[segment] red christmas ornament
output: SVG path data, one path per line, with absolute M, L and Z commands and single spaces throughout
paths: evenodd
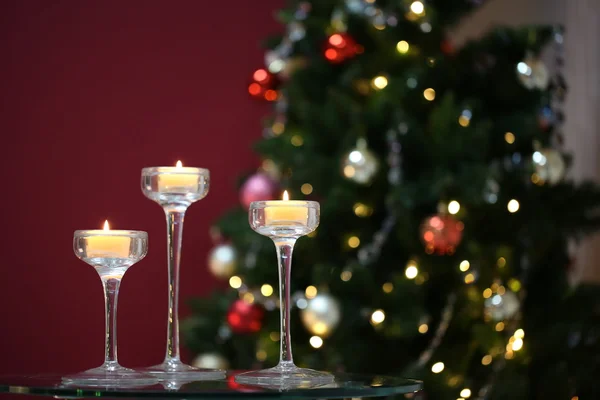
M 253 97 L 270 101 L 275 101 L 278 96 L 277 90 L 276 92 L 277 81 L 275 76 L 265 69 L 258 69 L 253 73 L 252 78 L 252 83 L 249 84 L 248 89 L 249 94 Z
M 264 315 L 264 309 L 260 306 L 256 304 L 251 304 L 239 299 L 238 298 L 230 307 L 227 313 L 227 321 L 232 331 L 237 334 L 248 334 L 258 332 L 261 328 Z
M 421 239 L 424 243 L 426 247 L 426 252 L 430 254 L 434 253 L 442 255 L 447 254 L 452 254 L 461 242 L 464 228 L 464 224 L 451 216 L 438 214 L 427 217 L 421 225 L 420 230 Z
M 240 202 L 245 208 L 249 208 L 251 202 L 255 201 L 270 200 L 274 199 L 277 188 L 277 183 L 264 173 L 256 173 L 246 180 L 242 186 L 240 192 Z
M 325 45 L 324 55 L 326 59 L 332 63 L 341 63 L 363 52 L 362 46 L 358 45 L 352 37 L 346 33 L 335 33 L 329 36 Z

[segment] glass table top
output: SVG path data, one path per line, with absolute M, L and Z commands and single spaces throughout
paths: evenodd
M 273 385 L 263 385 L 259 386 L 237 383 L 234 378 L 240 371 L 228 371 L 227 378 L 222 380 L 200 381 L 169 381 L 151 386 L 136 388 L 102 387 L 84 387 L 61 384 L 61 375 L 12 375 L 0 376 L 0 393 L 49 396 L 57 398 L 76 398 L 95 397 L 118 398 L 166 398 L 176 399 L 243 398 L 250 397 L 254 399 L 267 398 L 271 399 L 280 398 L 290 399 L 313 398 L 326 398 L 330 399 L 360 397 L 378 397 L 416 392 L 423 388 L 420 381 L 389 376 L 371 375 L 337 374 L 333 383 L 312 386 L 306 383 L 296 383 L 285 386 Z

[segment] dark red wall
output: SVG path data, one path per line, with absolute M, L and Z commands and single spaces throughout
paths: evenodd
M 159 206 L 144 198 L 140 190 L 140 169 L 145 166 L 172 165 L 180 158 L 186 165 L 210 168 L 212 181 L 209 197 L 192 206 L 186 217 L 180 298 L 203 294 L 216 284 L 206 267 L 206 256 L 212 245 L 208 232 L 211 222 L 237 202 L 235 179 L 240 172 L 258 165 L 249 145 L 261 135 L 260 118 L 269 108 L 250 100 L 245 90 L 253 68 L 263 65 L 263 54 L 258 45 L 262 38 L 281 29 L 272 16 L 283 0 L 76 1 L 6 0 L 0 4 L 0 125 L 1 255 L 2 287 L 0 291 L 0 373 L 43 372 L 74 372 L 99 365 L 103 357 L 103 301 L 100 281 L 93 268 L 76 259 L 71 246 L 74 229 L 99 228 L 106 217 L 115 229 L 136 229 L 150 232 L 150 250 L 147 258 L 126 272 L 119 301 L 119 358 L 125 366 L 146 366 L 163 360 L 166 337 L 166 240 L 164 216 Z

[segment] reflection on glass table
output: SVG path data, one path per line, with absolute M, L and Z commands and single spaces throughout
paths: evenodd
M 360 397 L 380 397 L 417 392 L 423 387 L 420 381 L 395 377 L 342 374 L 335 375 L 333 382 L 328 384 L 306 384 L 289 387 L 276 384 L 271 386 L 242 384 L 235 381 L 235 376 L 243 371 L 229 371 L 226 379 L 209 381 L 195 381 L 189 382 L 181 381 L 136 388 L 100 387 L 93 388 L 62 384 L 60 375 L 42 375 L 0 376 L 0 394 L 4 393 L 76 398 L 94 397 L 123 398 L 127 397 L 163 399 L 236 398 L 252 397 L 257 398 L 326 398 L 330 399 Z

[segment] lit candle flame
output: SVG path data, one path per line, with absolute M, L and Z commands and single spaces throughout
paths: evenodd
M 182 166 L 183 166 L 181 161 L 179 159 L 176 164 L 176 168 L 182 168 Z
M 108 220 L 105 220 L 105 221 L 103 229 L 105 231 L 109 231 L 110 229 Z
M 289 201 L 289 195 L 286 189 L 283 194 L 283 200 L 285 201 Z

